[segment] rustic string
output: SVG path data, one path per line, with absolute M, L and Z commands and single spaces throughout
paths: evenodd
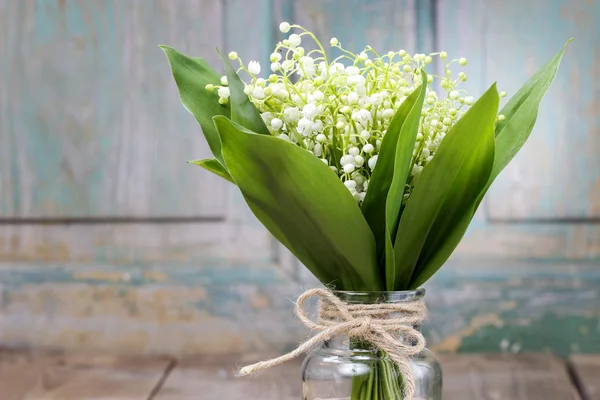
M 349 304 L 344 302 L 329 290 L 323 289 L 310 289 L 302 294 L 297 300 L 295 306 L 295 314 L 307 327 L 320 332 L 289 353 L 273 359 L 256 363 L 239 369 L 238 376 L 243 376 L 258 373 L 291 360 L 310 351 L 321 343 L 339 335 L 348 335 L 349 338 L 362 340 L 370 343 L 376 348 L 385 352 L 398 367 L 404 379 L 404 397 L 410 400 L 414 394 L 415 386 L 409 359 L 422 351 L 425 346 L 425 340 L 423 336 L 415 326 L 420 325 L 426 317 L 426 308 L 424 302 L 420 299 L 407 302 L 364 304 Z M 314 297 L 319 298 L 319 317 L 317 321 L 313 321 L 304 310 L 304 303 L 309 299 Z

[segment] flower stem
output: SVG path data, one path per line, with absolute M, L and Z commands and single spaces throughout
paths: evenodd
M 368 374 L 357 375 L 353 377 L 352 382 L 351 400 L 403 400 L 404 380 L 401 373 L 394 362 L 382 351 L 377 352 L 378 360 L 374 363 L 370 365 L 371 368 Z M 355 348 L 368 348 L 368 343 L 362 343 L 358 342 L 353 344 Z

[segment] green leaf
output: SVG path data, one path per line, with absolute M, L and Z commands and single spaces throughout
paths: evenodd
M 316 157 L 304 149 L 272 136 L 254 134 L 224 117 L 215 117 L 214 121 L 222 140 L 223 154 L 227 167 L 252 211 L 274 236 L 291 250 L 302 263 L 324 284 L 333 284 L 339 290 L 383 290 L 383 284 L 377 273 L 377 263 L 374 238 L 353 197 L 333 172 Z
M 381 150 L 377 160 L 377 165 L 369 182 L 369 188 L 361 209 L 376 238 L 378 256 L 385 252 L 385 273 L 387 290 L 393 290 L 395 277 L 395 265 L 391 238 L 395 238 L 398 226 L 403 195 L 406 182 L 410 172 L 412 156 L 415 145 L 421 113 L 427 85 L 423 84 L 412 92 L 403 102 L 392 119 L 381 144 Z M 427 74 L 422 71 L 423 82 L 427 82 Z
M 229 106 L 219 105 L 217 92 L 210 92 L 204 88 L 207 84 L 220 85 L 220 76 L 203 58 L 189 57 L 168 46 L 160 46 L 167 57 L 171 67 L 173 76 L 177 86 L 181 100 L 184 106 L 196 119 L 200 125 L 212 153 L 217 160 L 222 163 L 221 146 L 219 137 L 213 123 L 212 118 L 217 115 L 230 116 Z
M 424 168 L 407 203 L 402 215 L 394 246 L 396 260 L 397 286 L 396 290 L 407 289 L 412 281 L 420 281 L 425 276 L 430 276 L 436 271 L 424 270 L 418 262 L 420 258 L 436 251 L 436 244 L 445 237 L 472 208 L 479 194 L 488 181 L 494 160 L 494 126 L 498 110 L 499 98 L 495 83 L 458 121 L 443 140 L 431 162 Z
M 435 252 L 425 255 L 419 262 L 422 266 L 423 271 L 437 271 L 448 259 L 466 232 L 473 217 L 485 194 L 495 179 L 505 166 L 510 162 L 526 141 L 532 130 L 538 115 L 539 104 L 556 76 L 564 51 L 572 39 L 565 44 L 562 50 L 553 57 L 549 62 L 527 81 L 523 87 L 517 92 L 499 113 L 505 115 L 505 120 L 498 123 L 495 130 L 496 141 L 494 163 L 491 174 L 486 186 L 481 192 L 473 208 L 464 214 L 456 224 L 453 230 L 446 235 L 445 239 L 435 246 Z M 432 275 L 424 273 L 411 283 L 411 288 L 416 288 L 424 283 Z
M 219 52 L 221 57 L 228 82 L 230 93 L 231 120 L 236 123 L 256 133 L 270 135 L 270 133 L 261 116 L 260 113 L 244 92 L 244 84 L 241 80 L 236 72 L 231 65 L 227 57 Z
M 495 130 L 496 140 L 496 147 L 494 165 L 487 185 L 480 195 L 478 204 L 482 201 L 483 197 L 495 179 L 514 157 L 522 147 L 530 135 L 536 122 L 541 101 L 554 80 L 568 44 L 574 39 L 570 39 L 558 53 L 526 82 L 509 101 L 499 113 L 505 116 L 505 120 L 498 123 Z
M 389 190 L 385 206 L 387 231 L 386 240 L 386 281 L 387 289 L 392 291 L 395 286 L 396 282 L 395 256 L 393 251 L 392 238 L 396 238 L 400 217 L 402 203 L 406 182 L 410 172 L 412 157 L 415 145 L 427 85 L 423 84 L 420 88 L 417 100 L 413 104 L 408 114 L 402 124 L 396 150 L 393 179 Z M 427 82 L 427 75 L 422 71 L 422 76 L 423 82 Z M 389 127 L 396 128 L 393 119 Z M 391 261 L 387 261 L 388 257 Z
M 415 277 L 411 283 L 409 289 L 417 289 L 431 277 L 446 262 L 460 242 L 467 230 L 474 215 L 475 206 L 471 210 L 467 210 L 460 218 L 454 218 L 456 224 L 450 230 L 445 237 L 440 236 L 429 238 L 424 247 L 429 250 L 422 255 L 419 261 L 419 265 L 417 269 L 419 272 Z
M 190 163 L 201 167 L 208 171 L 213 173 L 225 179 L 230 182 L 235 184 L 234 180 L 225 168 L 221 164 L 218 160 L 214 159 L 204 159 L 202 160 L 197 160 L 187 161 Z

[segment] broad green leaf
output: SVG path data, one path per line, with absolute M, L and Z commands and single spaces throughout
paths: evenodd
M 421 85 L 404 100 L 394 116 L 383 139 L 376 166 L 369 182 L 369 188 L 361 209 L 376 238 L 377 252 L 380 258 L 385 258 L 387 289 L 390 290 L 394 280 L 392 248 L 391 238 L 395 237 L 405 184 L 408 176 L 417 133 L 420 115 L 427 85 Z M 426 75 L 423 71 L 423 82 L 426 82 Z
M 467 230 L 474 215 L 474 208 L 463 214 L 462 218 L 455 218 L 456 223 L 447 236 L 443 240 L 441 244 L 433 244 L 428 241 L 425 246 L 428 250 L 419 261 L 417 269 L 419 272 L 414 278 L 410 285 L 409 289 L 417 289 L 429 279 L 446 262 L 460 242 Z M 438 235 L 435 239 L 439 239 Z
M 173 76 L 177 86 L 181 100 L 184 106 L 196 119 L 200 125 L 212 153 L 217 160 L 222 163 L 221 146 L 219 137 L 213 123 L 212 118 L 217 115 L 230 116 L 229 106 L 219 104 L 217 91 L 211 92 L 205 89 L 206 84 L 220 85 L 220 76 L 203 58 L 189 57 L 168 46 L 160 46 L 167 57 L 171 67 Z
M 498 110 L 499 97 L 494 84 L 458 121 L 443 140 L 431 162 L 424 168 L 402 214 L 394 246 L 396 261 L 397 286 L 394 290 L 401 290 L 409 288 L 411 281 L 420 280 L 421 273 L 426 275 L 431 271 L 423 271 L 418 263 L 420 257 L 437 249 L 428 246 L 436 243 L 455 227 L 463 215 L 473 208 L 479 194 L 486 184 L 490 174 L 494 159 L 494 126 Z
M 230 182 L 235 184 L 232 177 L 224 167 L 215 159 L 205 159 L 201 160 L 193 160 L 188 162 L 201 167 L 208 171 L 213 173 L 225 179 Z
M 424 82 L 419 89 L 415 90 L 418 94 L 416 101 L 413 101 L 412 94 L 406 99 L 413 103 L 407 115 L 401 123 L 402 124 L 396 146 L 393 177 L 387 196 L 385 207 L 386 218 L 385 223 L 387 231 L 386 236 L 386 285 L 388 290 L 394 290 L 395 282 L 395 256 L 393 252 L 392 238 L 396 237 L 400 217 L 400 213 L 407 179 L 410 173 L 411 163 L 418 131 L 421 114 L 426 91 L 427 75 L 422 70 L 422 82 Z M 390 128 L 397 129 L 394 119 L 390 122 Z
M 323 283 L 335 285 L 336 289 L 351 290 L 383 290 L 383 283 L 378 274 L 374 238 L 353 197 L 333 172 L 316 157 L 304 149 L 272 136 L 254 134 L 224 117 L 216 117 L 214 121 L 222 141 L 222 150 L 227 168 L 253 212 L 274 236 L 291 250 L 304 265 Z
M 522 88 L 517 92 L 499 113 L 505 116 L 505 120 L 498 123 L 495 130 L 496 139 L 494 165 L 486 186 L 481 192 L 473 209 L 464 214 L 453 230 L 446 235 L 445 239 L 435 246 L 435 252 L 423 256 L 419 263 L 424 271 L 432 271 L 431 274 L 438 270 L 448 259 L 464 235 L 477 209 L 494 180 L 506 165 L 510 162 L 526 141 L 532 130 L 538 115 L 539 104 L 556 76 L 560 63 L 567 46 L 571 41 L 570 39 L 560 52 L 555 55 L 551 60 L 526 82 Z M 423 273 L 410 285 L 414 288 L 424 283 L 431 275 L 427 273 Z
M 236 123 L 256 133 L 270 135 L 270 133 L 261 116 L 260 113 L 244 92 L 244 84 L 241 80 L 236 72 L 231 65 L 227 57 L 219 52 L 222 60 L 230 91 L 230 96 L 231 120 Z
M 568 44 L 574 39 L 570 39 L 560 51 L 525 83 L 509 101 L 499 113 L 505 116 L 505 120 L 498 122 L 495 132 L 496 138 L 496 147 L 494 165 L 487 185 L 480 195 L 479 203 L 495 179 L 514 157 L 524 144 L 531 133 L 536 122 L 541 101 L 554 80 Z

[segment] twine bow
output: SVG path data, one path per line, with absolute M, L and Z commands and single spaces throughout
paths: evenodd
M 346 304 L 330 291 L 325 289 L 310 289 L 302 294 L 297 300 L 295 306 L 295 314 L 307 327 L 320 332 L 289 353 L 273 359 L 256 363 L 239 369 L 238 376 L 243 376 L 258 373 L 291 360 L 302 354 L 310 351 L 322 342 L 329 340 L 335 336 L 345 334 L 351 338 L 363 340 L 386 353 L 397 364 L 404 379 L 404 394 L 407 399 L 411 399 L 414 393 L 415 385 L 409 360 L 425 348 L 425 340 L 423 336 L 414 326 L 419 324 L 426 318 L 426 308 L 422 299 L 409 302 L 365 304 Z M 319 297 L 319 318 L 316 322 L 310 319 L 303 307 L 305 302 L 312 297 Z

